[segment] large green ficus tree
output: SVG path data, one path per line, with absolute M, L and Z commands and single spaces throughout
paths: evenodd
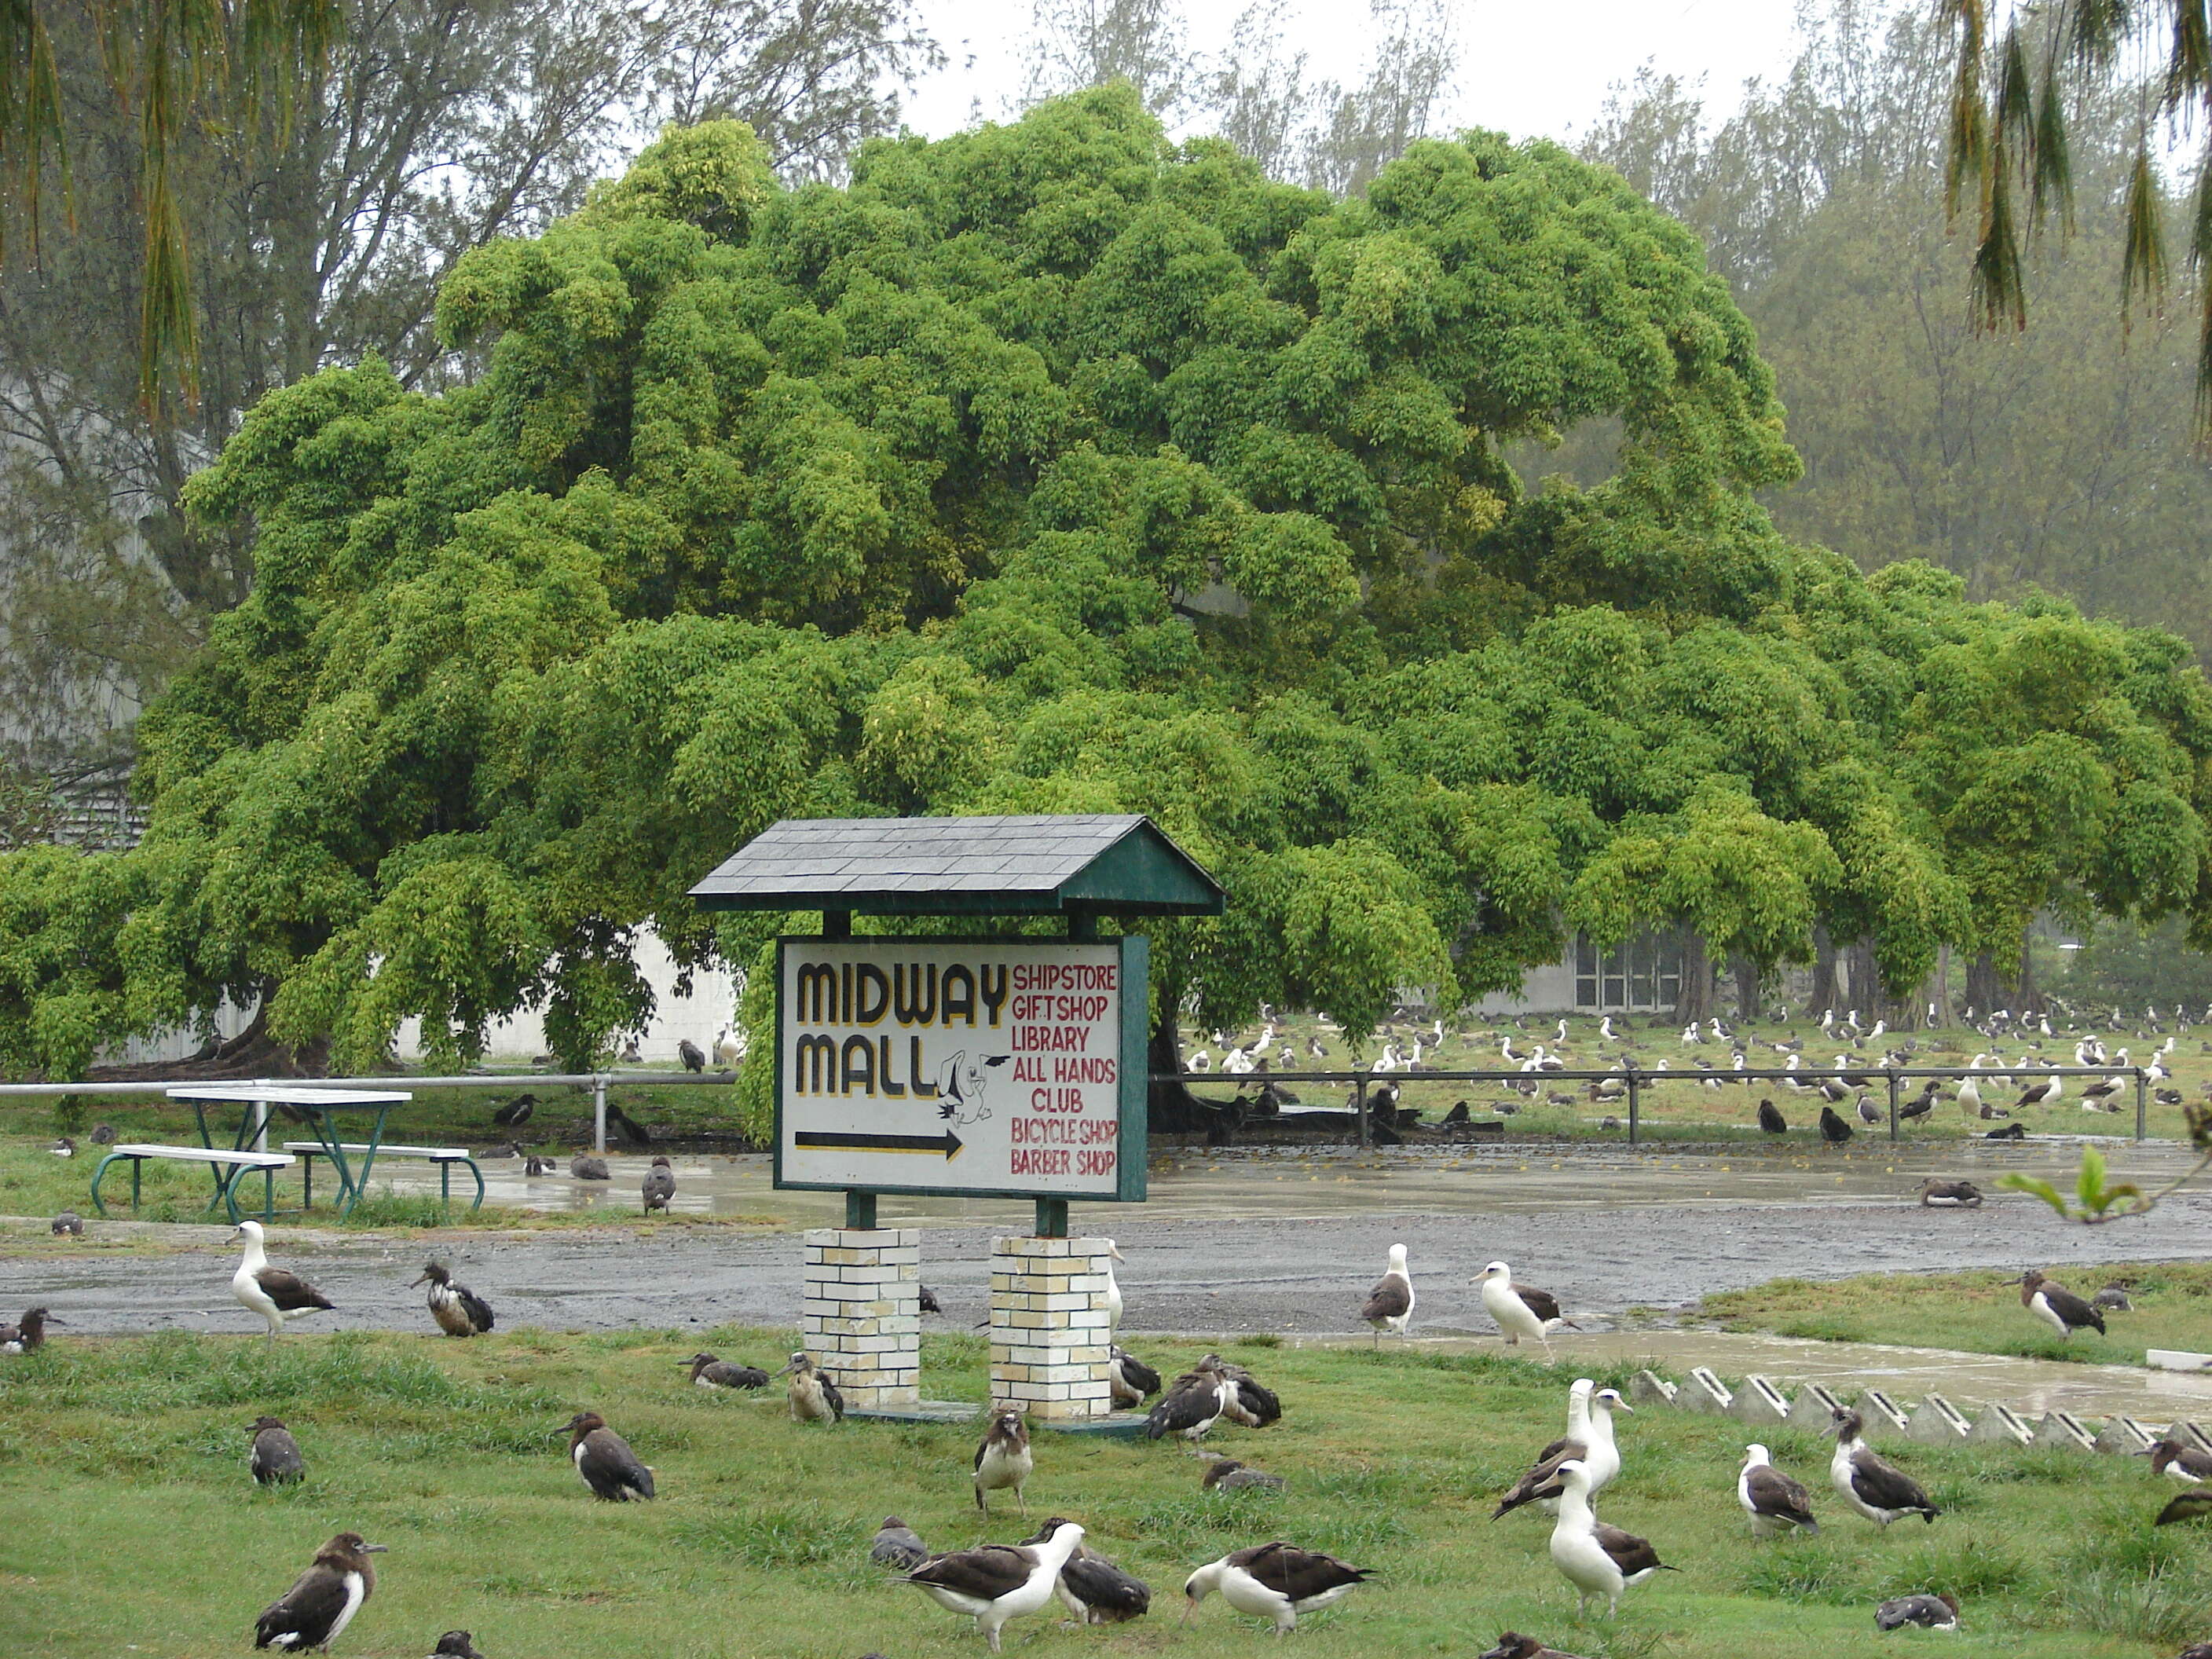
M 325 372 L 265 398 L 188 495 L 204 522 L 254 529 L 258 585 L 143 723 L 145 842 L 122 855 L 34 851 L 0 858 L 0 1065 L 74 1075 L 104 1041 L 258 998 L 274 1039 L 369 1066 L 412 1014 L 439 1061 L 471 1058 L 497 1015 L 542 999 L 562 1058 L 586 1064 L 652 1013 L 630 948 L 649 922 L 685 961 L 750 960 L 777 919 L 708 926 L 684 890 L 766 823 L 787 815 L 1144 811 L 1226 881 L 1226 916 L 1155 927 L 1161 1058 L 1180 1004 L 1229 1021 L 1263 1001 L 1322 1006 L 1363 1030 L 1414 984 L 1450 1000 L 1513 984 L 1577 923 L 1601 937 L 1683 922 L 1711 950 L 1762 963 L 1807 954 L 1817 921 L 1869 939 L 1893 986 L 1906 990 L 1947 944 L 2008 950 L 2039 903 L 2212 916 L 2203 842 L 2212 696 L 2171 639 L 1963 601 L 1956 580 L 1918 565 L 1864 578 L 1843 559 L 1777 537 L 1753 495 L 1796 475 L 1770 374 L 1692 238 L 1601 167 L 1486 135 L 1418 144 L 1356 202 L 1275 184 L 1218 141 L 1173 147 L 1126 88 L 1048 103 L 1014 125 L 864 147 L 848 187 L 781 188 L 743 125 L 675 130 L 544 237 L 486 246 L 446 283 L 438 326 L 489 360 L 479 380 L 438 397 L 408 392 L 376 361 Z M 1619 431 L 1617 465 L 1596 486 L 1524 488 L 1511 458 L 1597 422 Z

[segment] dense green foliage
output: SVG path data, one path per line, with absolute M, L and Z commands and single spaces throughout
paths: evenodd
M 672 131 L 575 216 L 470 255 L 443 289 L 439 328 L 489 362 L 477 383 L 436 397 L 407 391 L 377 361 L 325 372 L 267 397 L 187 495 L 204 524 L 256 526 L 258 583 L 143 726 L 149 835 L 127 855 L 34 850 L 0 859 L 0 1066 L 75 1072 L 102 1040 L 263 995 L 276 1036 L 371 1065 L 412 1013 L 436 1060 L 473 1054 L 489 1018 L 542 995 L 555 1047 L 580 1063 L 650 1013 L 628 946 L 650 920 L 685 960 L 757 949 L 759 927 L 708 927 L 681 893 L 757 828 L 793 813 L 1146 811 L 1228 884 L 1226 918 L 1155 927 L 1158 994 L 1231 1020 L 1261 1000 L 1324 1007 L 1363 1030 L 1410 984 L 1454 998 L 1512 984 L 1577 924 L 1605 939 L 1679 918 L 1719 954 L 1764 963 L 1808 951 L 1815 923 L 1872 946 L 1892 987 L 1910 988 L 1947 942 L 2009 957 L 2041 906 L 2212 917 L 2203 815 L 2212 797 L 2212 697 L 2176 638 L 1964 600 L 1956 578 L 1916 562 L 1877 573 L 1778 536 L 1753 495 L 1796 476 L 1770 372 L 1693 238 L 1599 167 L 1487 135 L 1417 144 L 1356 202 L 1272 183 L 1218 141 L 1174 148 L 1124 88 L 1048 103 L 1013 126 L 864 147 L 848 187 L 781 188 L 748 130 L 730 123 Z M 1600 422 L 1623 435 L 1602 481 L 1523 489 L 1504 453 Z

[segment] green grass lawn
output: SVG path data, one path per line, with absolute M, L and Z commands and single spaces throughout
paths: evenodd
M 2066 1267 L 2054 1276 L 2085 1298 L 2114 1279 L 2128 1280 L 2133 1312 L 2107 1314 L 2108 1335 L 2079 1331 L 2064 1342 L 2021 1304 L 2017 1273 L 1993 1271 L 1876 1275 L 1817 1282 L 1790 1279 L 1705 1297 L 1701 1309 L 1729 1328 L 1820 1340 L 1931 1346 L 1983 1353 L 2107 1364 L 2142 1364 L 2148 1347 L 2212 1352 L 2212 1263 L 2120 1262 L 2098 1267 Z M 1940 1340 L 1931 1340 L 1930 1308 L 1941 1309 Z
M 1231 1346 L 1285 1401 L 1275 1429 L 1218 1431 L 1221 1447 L 1289 1478 L 1286 1494 L 1200 1495 L 1198 1463 L 1166 1444 L 1085 1442 L 1040 1432 L 1029 1522 L 975 1514 L 966 1476 L 977 1429 L 851 1423 L 830 1431 L 791 1424 L 779 1398 L 711 1395 L 687 1385 L 678 1363 L 698 1339 L 661 1331 L 582 1337 L 525 1329 L 468 1342 L 392 1335 L 58 1340 L 43 1354 L 0 1365 L 0 1654 L 192 1659 L 248 1651 L 252 1620 L 332 1533 L 351 1528 L 385 1545 L 376 1596 L 337 1645 L 340 1659 L 420 1659 L 442 1629 L 468 1627 L 489 1659 L 768 1655 L 844 1659 L 872 1650 L 910 1659 L 982 1652 L 969 1626 L 868 1565 L 866 1543 L 884 1515 L 897 1512 L 938 1547 L 1018 1538 L 1048 1513 L 1080 1520 L 1096 1545 L 1154 1587 L 1153 1616 L 1130 1626 L 1065 1632 L 1042 1615 L 1009 1626 L 1008 1651 L 1275 1655 L 1265 1632 L 1211 1600 L 1188 1632 L 1175 1629 L 1183 1576 L 1231 1548 L 1279 1537 L 1382 1569 L 1382 1580 L 1306 1623 L 1300 1645 L 1348 1655 L 1472 1654 L 1510 1625 L 1595 1659 L 1662 1653 L 1684 1659 L 1826 1659 L 1889 1650 L 1871 1624 L 1875 1598 L 1925 1588 L 1959 1595 L 1966 1626 L 1945 1653 L 2150 1659 L 2212 1634 L 2212 1532 L 2148 1524 L 2171 1488 L 2137 1461 L 1997 1448 L 1899 1449 L 1947 1514 L 1881 1533 L 1825 1498 L 1824 1443 L 1788 1429 L 1764 1431 L 1782 1464 L 1814 1482 L 1822 1535 L 1755 1544 L 1732 1498 L 1745 1429 L 1723 1420 L 1653 1410 L 1623 1421 L 1626 1473 L 1601 1504 L 1607 1519 L 1649 1535 L 1680 1572 L 1630 1591 L 1619 1624 L 1582 1627 L 1545 1552 L 1549 1522 L 1530 1512 L 1490 1522 L 1490 1506 L 1560 1424 L 1566 1374 L 1500 1358 Z M 656 1470 L 662 1498 L 641 1507 L 594 1504 L 566 1462 L 563 1422 L 584 1405 L 600 1410 Z M 309 1479 L 291 1492 L 258 1492 L 245 1472 L 246 1423 L 264 1411 L 287 1419 L 305 1450 Z M 966 1335 L 927 1340 L 929 1391 L 981 1400 L 983 1347 Z M 715 1331 L 716 1352 L 771 1364 L 790 1341 L 786 1332 Z M 1197 1357 L 1194 1341 L 1146 1352 L 1165 1371 Z

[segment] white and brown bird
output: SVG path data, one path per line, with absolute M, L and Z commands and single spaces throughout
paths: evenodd
M 1000 1631 L 1008 1620 L 1040 1611 L 1053 1600 L 1063 1567 L 1084 1541 L 1083 1528 L 1056 1517 L 1041 1531 L 1042 1542 L 1025 1545 L 989 1545 L 932 1556 L 900 1581 L 914 1584 L 947 1610 L 973 1617 L 993 1653 L 1000 1651 Z
M 1930 1177 L 1923 1182 L 1919 1202 L 1925 1207 L 1980 1207 L 1984 1201 L 1984 1195 L 1972 1182 L 1965 1180 L 1949 1180 Z
M 897 1516 L 886 1516 L 871 1544 L 871 1562 L 907 1572 L 927 1559 L 929 1553 L 920 1536 Z
M 2022 1305 L 2053 1328 L 2063 1340 L 2081 1328 L 2093 1328 L 2100 1335 L 2106 1334 L 2103 1313 L 2098 1309 L 2036 1269 L 2029 1269 L 2020 1279 Z
M 1279 1540 L 1235 1551 L 1194 1571 L 1184 1583 L 1186 1622 L 1206 1595 L 1218 1591 L 1234 1612 L 1268 1620 L 1278 1635 L 1295 1631 L 1299 1617 L 1334 1603 L 1372 1575 L 1373 1569 L 1359 1569 L 1325 1553 L 1306 1550 Z
M 644 1214 L 668 1211 L 675 1191 L 676 1183 L 670 1161 L 665 1155 L 657 1155 L 641 1182 Z
M 2030 1084 L 2022 1089 L 2014 1104 L 2016 1109 L 2034 1106 L 2054 1106 L 2063 1093 L 2063 1079 L 2053 1076 Z
M 1409 1275 L 1407 1246 L 1395 1243 L 1389 1247 L 1387 1273 L 1373 1286 L 1359 1316 L 1370 1325 L 1374 1345 L 1379 1346 L 1379 1337 L 1386 1329 L 1406 1339 L 1417 1298 Z
M 1278 1395 L 1258 1382 L 1246 1367 L 1223 1360 L 1218 1355 L 1208 1354 L 1200 1364 L 1217 1372 L 1229 1384 L 1221 1395 L 1222 1415 L 1231 1421 L 1246 1428 L 1264 1429 L 1279 1420 L 1283 1412 Z
M 304 1462 L 298 1443 L 280 1419 L 263 1414 L 248 1425 L 251 1439 L 249 1468 L 256 1483 L 264 1486 L 294 1484 L 304 1479 Z
M 1959 1606 L 1954 1597 L 1946 1592 L 1936 1595 L 1918 1594 L 1883 1601 L 1876 1609 L 1877 1630 L 1887 1632 L 1910 1626 L 1937 1631 L 1956 1631 L 1959 1627 Z
M 1109 1378 L 1111 1403 L 1117 1408 L 1136 1407 L 1162 1388 L 1162 1378 L 1158 1371 L 1133 1358 L 1116 1343 L 1109 1345 Z
M 15 1324 L 0 1323 L 0 1355 L 19 1356 L 36 1352 L 45 1346 L 46 1325 L 67 1323 L 43 1305 L 27 1310 Z
M 819 1369 L 804 1351 L 794 1352 L 779 1375 L 789 1376 L 786 1395 L 793 1421 L 817 1421 L 834 1425 L 842 1420 L 846 1402 L 834 1381 Z
M 1480 1656 L 1480 1659 L 1577 1659 L 1576 1656 L 1547 1646 L 1537 1638 L 1509 1630 L 1502 1633 L 1496 1646 Z
M 2151 1457 L 2153 1472 L 2192 1486 L 2212 1479 L 2212 1454 L 2172 1437 L 2163 1437 L 2142 1449 L 2138 1455 Z
M 1863 1415 L 1855 1410 L 1838 1408 L 1829 1429 L 1838 1441 L 1830 1465 L 1831 1485 L 1852 1510 L 1885 1527 L 1905 1516 L 1917 1514 L 1929 1524 L 1941 1512 L 1916 1482 L 1865 1445 Z
M 368 1557 L 387 1547 L 367 1543 L 360 1534 L 346 1530 L 332 1537 L 283 1596 L 262 1612 L 257 1621 L 255 1647 L 295 1652 L 325 1650 L 343 1632 L 374 1590 L 375 1575 Z
M 434 1260 L 426 1265 L 423 1273 L 410 1285 L 410 1289 L 428 1284 L 427 1305 L 439 1328 L 449 1336 L 464 1338 L 488 1333 L 494 1328 L 495 1316 L 490 1305 L 470 1289 L 453 1281 L 449 1269 Z
M 1768 1449 L 1763 1444 L 1749 1443 L 1737 1486 L 1738 1502 L 1750 1517 L 1754 1536 L 1767 1537 L 1799 1530 L 1818 1534 L 1819 1526 L 1810 1510 L 1809 1493 L 1802 1483 L 1772 1466 Z
M 1497 1324 L 1507 1345 L 1518 1345 L 1524 1338 L 1537 1340 L 1550 1352 L 1549 1334 L 1562 1326 L 1572 1327 L 1555 1297 L 1546 1291 L 1516 1282 L 1507 1263 L 1492 1261 L 1476 1279 L 1484 1308 Z
M 721 1360 L 711 1353 L 702 1352 L 684 1363 L 689 1369 L 691 1382 L 704 1389 L 751 1390 L 765 1388 L 771 1376 L 761 1368 Z
M 570 1457 L 582 1480 L 598 1499 L 616 1502 L 650 1499 L 656 1496 L 653 1472 L 641 1462 L 625 1440 L 608 1426 L 601 1414 L 589 1410 L 577 1413 L 568 1425 L 571 1437 Z
M 265 1320 L 267 1339 L 273 1340 L 289 1318 L 336 1306 L 325 1295 L 289 1271 L 270 1266 L 266 1258 L 263 1224 L 250 1219 L 240 1222 L 232 1236 L 245 1239 L 242 1260 L 231 1281 L 234 1297 L 243 1305 Z
M 977 1447 L 973 1460 L 973 1489 L 977 1507 L 988 1516 L 987 1491 L 1012 1489 L 1022 1515 L 1027 1516 L 1024 1488 L 1034 1468 L 1033 1453 L 1024 1415 L 1018 1408 L 1003 1407 L 994 1411 L 985 1436 Z
M 1150 1587 L 1085 1543 L 1078 1545 L 1061 1570 L 1054 1589 L 1059 1600 L 1079 1625 L 1100 1625 L 1127 1622 L 1145 1615 L 1149 1611 Z M 1047 1521 L 1038 1533 L 1023 1541 L 1024 1547 L 1042 1546 L 1065 1518 L 1056 1516 Z
M 1492 1520 L 1532 1502 L 1554 1515 L 1564 1487 L 1559 1470 L 1568 1460 L 1583 1464 L 1592 1499 L 1619 1474 L 1622 1462 L 1616 1443 L 1613 1413 L 1617 1411 L 1632 1415 L 1633 1412 L 1615 1389 L 1596 1389 L 1591 1379 L 1581 1378 L 1569 1389 L 1568 1435 L 1546 1447 L 1533 1467 L 1500 1502 L 1492 1516 Z
M 1181 1436 L 1191 1449 L 1212 1428 L 1223 1413 L 1224 1401 L 1236 1385 L 1219 1370 L 1218 1360 L 1211 1364 L 1202 1359 L 1194 1370 L 1176 1378 L 1159 1401 L 1152 1407 L 1146 1419 L 1146 1437 L 1156 1441 L 1170 1433 Z
M 1584 1613 L 1592 1596 L 1606 1597 L 1609 1612 L 1617 1613 L 1620 1597 L 1626 1588 L 1642 1583 L 1661 1571 L 1673 1571 L 1661 1561 L 1650 1540 L 1597 1521 L 1589 1502 L 1589 1472 L 1579 1460 L 1568 1460 L 1559 1467 L 1562 1492 L 1548 1550 L 1556 1567 L 1577 1592 Z

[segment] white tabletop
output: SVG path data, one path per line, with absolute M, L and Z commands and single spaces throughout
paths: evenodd
M 395 1103 L 411 1101 L 412 1092 L 319 1088 L 272 1080 L 254 1080 L 233 1083 L 173 1086 L 166 1091 L 168 1097 L 178 1100 L 275 1104 L 322 1108 Z

